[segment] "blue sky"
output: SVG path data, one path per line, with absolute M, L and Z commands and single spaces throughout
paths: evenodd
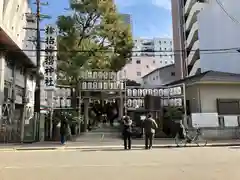
M 133 33 L 134 37 L 145 37 L 149 38 L 156 37 L 172 37 L 171 14 L 170 6 L 171 7 L 170 0 L 115 0 L 120 13 L 126 13 L 132 15 L 132 23 Z M 49 6 L 42 7 L 42 12 L 51 16 L 53 18 L 50 20 L 44 20 L 42 25 L 50 23 L 54 23 L 56 20 L 58 15 L 63 14 L 68 12 L 63 9 L 68 7 L 68 0 L 51 0 L 47 2 L 49 2 Z

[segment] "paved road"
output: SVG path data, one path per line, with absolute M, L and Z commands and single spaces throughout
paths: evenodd
M 232 180 L 239 180 L 240 178 L 239 164 L 240 160 L 240 149 L 237 147 L 221 147 L 211 148 L 208 147 L 204 148 L 180 148 L 147 150 L 137 149 L 130 151 L 117 150 L 91 151 L 76 150 L 68 151 L 64 150 L 52 151 L 31 151 L 9 152 L 0 152 L 0 174 L 1 180 L 59 180 L 68 180 L 66 179 L 77 180 L 81 179 L 88 180 L 123 180 L 121 179 L 130 180 L 136 179 L 139 180 L 148 180 L 146 179 L 157 180 L 161 179 L 168 180 L 174 180 L 178 179 L 185 180 L 225 180 L 228 178 Z

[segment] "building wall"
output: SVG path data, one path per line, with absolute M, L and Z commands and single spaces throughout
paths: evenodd
M 175 80 L 176 80 L 175 71 L 175 66 L 173 65 L 169 66 L 168 66 L 161 68 L 159 68 L 151 72 L 142 78 L 143 80 L 144 85 L 151 86 L 160 86 L 171 82 Z
M 142 82 L 142 78 L 143 76 L 160 67 L 163 67 L 172 64 L 174 64 L 174 57 L 172 51 L 172 40 L 168 38 L 160 38 L 148 39 L 138 38 L 140 39 L 135 39 L 134 42 L 133 54 L 131 63 L 128 64 L 121 70 L 126 72 L 127 78 L 131 79 L 129 80 L 134 80 L 140 83 Z M 143 53 L 144 49 L 149 49 L 153 52 L 144 52 Z M 148 45 L 144 44 L 148 42 Z M 154 52 L 157 51 L 159 52 Z
M 217 106 L 216 99 L 220 98 L 225 99 L 223 98 L 234 99 L 240 99 L 240 85 L 201 85 L 201 91 L 200 89 L 201 95 L 201 102 L 202 112 L 217 112 Z
M 23 28 L 30 27 L 36 27 L 35 24 L 29 23 L 27 22 L 26 17 L 26 13 L 31 13 L 31 10 L 27 0 L 0 0 L 0 26 L 3 31 L 7 33 L 7 34 L 17 45 L 20 49 L 30 49 L 30 50 L 34 49 L 35 45 L 31 42 L 27 41 L 28 40 L 33 36 L 34 36 L 36 32 L 32 30 L 27 30 Z M 32 56 L 32 52 L 26 52 L 26 54 L 29 54 L 34 62 L 35 62 L 35 60 Z
M 215 0 L 212 0 L 210 4 L 206 6 L 204 10 L 199 13 L 198 20 L 199 24 L 199 28 L 200 49 L 224 49 L 240 47 L 240 27 L 239 23 L 233 21 L 220 7 Z M 240 66 L 236 66 L 237 63 L 239 65 L 240 53 L 236 53 L 236 49 L 225 53 L 217 53 L 207 54 L 203 52 L 200 52 L 200 66 L 202 72 L 210 70 L 221 71 L 225 72 L 240 73 Z M 240 0 L 221 0 L 224 7 L 228 14 L 239 21 L 240 21 L 240 13 L 239 9 L 240 5 Z

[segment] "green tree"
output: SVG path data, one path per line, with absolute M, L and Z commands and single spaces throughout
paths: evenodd
M 67 84 L 77 85 L 81 69 L 107 69 L 115 71 L 119 71 L 130 60 L 133 44 L 130 27 L 121 20 L 120 16 L 117 12 L 116 7 L 112 0 L 86 0 L 78 1 L 70 1 L 70 15 L 59 16 L 57 23 L 59 29 L 58 44 L 58 51 L 59 49 L 58 58 L 59 59 L 58 66 L 58 74 L 68 78 L 60 83 Z

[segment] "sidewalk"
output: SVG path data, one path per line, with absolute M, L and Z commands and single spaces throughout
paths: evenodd
M 67 142 L 66 145 L 62 145 L 58 142 L 41 142 L 30 144 L 0 144 L 0 151 L 12 151 L 39 150 L 56 150 L 60 149 L 67 150 L 72 150 L 77 149 L 82 150 L 91 149 L 89 150 L 100 149 L 118 149 L 123 147 L 123 141 L 121 140 L 115 140 L 117 141 L 107 142 Z M 207 147 L 215 147 L 234 146 L 240 146 L 240 140 L 223 140 L 221 141 L 208 141 Z M 166 140 L 155 140 L 154 143 L 154 148 L 175 148 L 176 146 L 174 139 L 168 139 Z M 144 148 L 144 142 L 141 138 L 140 140 L 133 140 L 133 148 Z M 195 144 L 188 144 L 187 147 L 197 147 L 197 145 Z

